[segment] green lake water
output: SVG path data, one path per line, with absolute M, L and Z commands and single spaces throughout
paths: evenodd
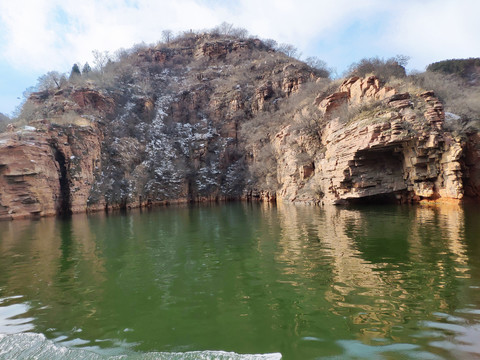
M 437 207 L 411 207 L 389 206 L 348 208 L 232 203 L 223 205 L 160 208 L 150 211 L 134 211 L 123 214 L 76 215 L 67 220 L 51 218 L 0 222 L 0 359 L 280 359 L 480 359 L 480 210 L 474 207 L 447 206 Z

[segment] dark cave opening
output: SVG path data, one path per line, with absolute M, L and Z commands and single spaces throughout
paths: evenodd
M 405 195 L 400 192 L 393 192 L 391 193 L 377 194 L 369 196 L 358 198 L 353 198 L 347 199 L 348 204 L 353 205 L 369 205 L 400 204 L 405 202 Z
M 393 204 L 404 203 L 408 201 L 408 192 L 404 174 L 403 158 L 403 154 L 400 150 L 393 147 L 387 148 L 384 147 L 380 149 L 370 149 L 359 151 L 355 154 L 354 160 L 349 163 L 349 173 L 345 183 L 345 187 L 352 191 L 353 196 L 346 199 L 347 204 L 358 205 Z
M 59 180 L 60 186 L 60 198 L 57 204 L 57 215 L 61 217 L 69 217 L 72 213 L 71 204 L 70 189 L 70 185 L 67 173 L 66 161 L 65 156 L 58 148 L 54 147 L 54 156 L 59 166 L 60 174 Z
M 461 161 L 462 169 L 462 179 L 464 194 L 467 199 L 480 199 L 480 160 L 480 152 L 476 149 L 475 142 L 471 140 L 467 142 L 467 143 L 462 155 Z

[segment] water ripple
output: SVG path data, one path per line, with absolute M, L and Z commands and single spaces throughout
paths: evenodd
M 94 352 L 82 349 L 71 349 L 57 345 L 40 334 L 30 333 L 22 333 L 24 334 L 4 335 L 0 334 L 0 360 L 25 360 L 29 359 L 46 360 L 53 360 L 57 359 L 68 360 L 84 359 L 85 360 L 110 360 L 131 359 L 154 360 L 279 360 L 283 357 L 280 353 L 262 354 L 237 354 L 232 352 L 216 351 L 196 351 L 181 353 L 168 353 L 156 352 L 141 354 L 135 353 L 124 355 L 113 356 L 98 354 Z

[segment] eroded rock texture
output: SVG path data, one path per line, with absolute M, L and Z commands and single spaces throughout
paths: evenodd
M 132 53 L 122 62 L 109 64 L 112 68 L 81 84 L 68 84 L 59 89 L 52 89 L 32 94 L 28 102 L 31 128 L 21 127 L 3 135 L 0 152 L 1 178 L 5 185 L 0 200 L 2 216 L 6 218 L 35 215 L 48 215 L 106 208 L 142 206 L 157 203 L 233 199 L 243 198 L 248 177 L 248 162 L 240 135 L 241 123 L 257 114 L 276 110 L 276 102 L 298 92 L 304 83 L 316 79 L 310 67 L 281 53 L 277 53 L 258 40 L 220 39 L 206 35 L 188 37 L 169 47 L 161 46 Z M 15 182 L 8 180 L 18 173 Z
M 464 139 L 456 138 L 442 127 L 445 117 L 442 104 L 431 90 L 412 97 L 409 93 L 398 93 L 392 88 L 382 87 L 376 77 L 362 78 L 352 78 L 345 81 L 337 92 L 315 103 L 330 120 L 322 133 L 320 153 L 315 153 L 316 158 L 313 164 L 296 164 L 297 154 L 290 154 L 288 150 L 282 156 L 280 175 L 283 186 L 279 193 L 287 200 L 296 200 L 301 187 L 316 189 L 317 197 L 307 195 L 305 200 L 310 201 L 321 199 L 326 202 L 341 203 L 363 199 L 369 201 L 393 201 L 406 202 L 423 200 L 450 199 L 461 200 L 465 194 L 478 197 L 478 135 L 471 136 L 468 144 Z M 276 136 L 288 145 L 288 128 Z M 307 176 L 311 176 L 308 182 L 303 182 Z M 467 194 L 465 190 L 466 183 L 468 187 Z
M 0 219 L 10 219 L 33 216 L 42 216 L 85 211 L 92 184 L 95 180 L 94 172 L 100 168 L 101 133 L 93 126 L 79 126 L 61 127 L 38 123 L 37 127 L 29 126 L 6 133 L 0 135 L 0 186 L 2 190 L 0 194 Z
M 259 40 L 220 39 L 203 35 L 188 37 L 170 46 L 158 46 L 130 54 L 94 79 L 32 94 L 28 102 L 29 126 L 10 126 L 9 131 L 0 135 L 0 219 L 59 214 L 116 207 L 126 208 L 158 203 L 237 199 L 314 203 L 341 203 L 363 201 L 413 202 L 444 199 L 458 201 L 466 197 L 480 199 L 480 138 L 477 132 L 453 136 L 444 126 L 445 115 L 443 105 L 431 90 L 412 94 L 384 85 L 375 76 L 349 78 L 329 93 L 312 68 L 266 46 Z

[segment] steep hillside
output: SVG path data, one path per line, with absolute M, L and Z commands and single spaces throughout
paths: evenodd
M 300 90 L 302 84 L 316 80 L 315 70 L 298 61 L 272 49 L 257 39 L 235 39 L 210 35 L 192 35 L 167 44 L 124 53 L 118 61 L 109 63 L 98 71 L 31 95 L 22 112 L 23 118 L 29 120 L 26 129 L 14 129 L 2 135 L 0 157 L 5 191 L 2 195 L 3 215 L 7 217 L 28 213 L 50 214 L 54 208 L 58 211 L 68 204 L 63 212 L 78 211 L 77 203 L 83 203 L 83 208 L 122 207 L 169 201 L 196 201 L 206 199 L 241 198 L 248 182 L 248 161 L 239 134 L 242 123 L 262 112 L 276 109 L 280 100 Z M 44 164 L 34 163 L 45 170 L 30 171 L 28 146 L 38 147 L 45 153 Z M 64 184 L 64 193 L 53 182 L 46 169 L 52 169 L 53 163 Z M 17 149 L 27 165 L 20 165 L 20 159 L 12 160 L 12 149 Z M 98 134 L 95 144 L 91 143 L 80 132 Z M 26 171 L 14 171 L 11 162 L 15 162 Z M 30 194 L 33 188 L 46 196 Z M 12 179 L 12 173 L 21 174 L 21 178 Z M 43 197 L 47 197 L 52 204 L 46 205 Z M 13 207 L 12 201 L 20 202 Z M 37 204 L 27 206 L 25 202 Z
M 152 47 L 143 46 L 119 53 L 115 61 L 99 61 L 95 71 L 72 72 L 69 80 L 56 78 L 54 72 L 43 78 L 44 89 L 31 95 L 21 112 L 21 120 L 0 135 L 0 217 L 6 219 L 34 215 L 39 216 L 118 207 L 142 206 L 157 203 L 231 199 L 250 199 L 322 203 L 340 203 L 360 201 L 382 201 L 415 202 L 423 200 L 477 198 L 480 194 L 480 144 L 477 131 L 463 129 L 454 133 L 446 126 L 444 106 L 432 91 L 416 86 L 407 91 L 400 86 L 389 86 L 374 76 L 356 77 L 334 82 L 324 77 L 326 73 L 314 69 L 257 39 L 244 39 L 212 34 L 187 34 L 173 41 Z

